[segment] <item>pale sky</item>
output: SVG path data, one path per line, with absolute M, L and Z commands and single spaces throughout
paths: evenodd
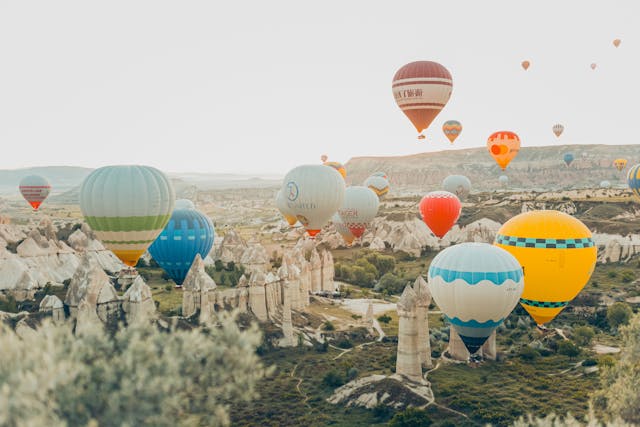
M 374 0 L 276 1 L 85 1 L 12 1 L 0 1 L 0 168 L 58 165 L 96 166 L 137 163 L 151 165 L 170 172 L 284 173 L 298 164 L 317 163 L 324 152 L 333 160 L 346 162 L 350 157 L 401 155 L 452 148 L 440 129 L 447 119 L 461 120 L 464 129 L 452 149 L 484 146 L 493 130 L 511 130 L 519 134 L 524 146 L 580 143 L 637 144 L 640 89 L 640 1 L 530 0 L 404 1 Z M 452 98 L 427 131 L 427 142 L 417 141 L 415 129 L 394 103 L 390 80 L 398 68 L 414 60 L 435 60 L 448 68 L 454 79 Z M 566 127 L 559 141 L 550 129 L 557 121 Z M 532 63 L 525 73 L 519 64 L 526 58 Z M 617 37 L 623 42 L 617 50 L 611 43 Z M 589 66 L 594 61 L 599 67 L 593 72 Z

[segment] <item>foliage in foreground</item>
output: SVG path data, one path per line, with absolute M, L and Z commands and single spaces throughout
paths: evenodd
M 6 326 L 0 329 L 0 426 L 24 426 L 41 425 L 54 426 L 77 425 L 124 426 L 152 425 L 157 426 L 229 425 L 228 402 L 253 399 L 256 395 L 255 383 L 267 374 L 255 351 L 262 337 L 256 327 L 241 332 L 232 316 L 223 316 L 216 327 L 209 329 L 178 330 L 162 331 L 150 323 L 142 322 L 121 329 L 112 336 L 98 326 L 84 330 L 76 337 L 68 324 L 57 326 L 48 321 L 36 330 L 19 336 Z

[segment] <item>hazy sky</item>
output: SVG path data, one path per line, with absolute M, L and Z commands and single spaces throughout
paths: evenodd
M 355 156 L 400 155 L 451 148 L 440 128 L 446 119 L 459 119 L 465 128 L 453 148 L 483 147 L 490 132 L 503 129 L 518 132 L 524 145 L 559 144 L 550 128 L 558 121 L 566 126 L 559 143 L 637 143 L 640 89 L 640 1 L 531 0 L 405 1 L 372 0 L 288 1 L 49 1 L 0 1 L 0 168 L 66 164 L 88 166 L 135 163 L 152 165 L 173 172 L 268 172 L 282 174 L 297 164 L 318 162 L 321 153 L 341 162 Z M 399 67 L 413 60 L 434 60 L 448 67 L 455 83 L 450 101 L 427 132 L 427 142 L 418 142 L 414 128 L 395 104 L 391 91 L 391 79 Z M 525 58 L 533 63 L 526 73 L 519 65 Z M 617 36 L 623 40 L 618 50 L 611 43 Z M 593 72 L 589 66 L 594 61 L 599 67 Z

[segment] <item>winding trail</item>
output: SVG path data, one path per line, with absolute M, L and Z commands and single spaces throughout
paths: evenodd
M 300 385 L 302 384 L 303 380 L 302 378 L 296 377 L 294 375 L 296 370 L 299 365 L 299 363 L 294 366 L 294 367 L 290 374 L 290 377 L 294 379 L 298 379 L 298 383 L 296 385 L 296 389 L 300 395 L 304 398 L 303 402 L 307 407 L 311 409 L 311 406 L 307 403 L 309 399 L 309 396 L 307 395 L 301 390 Z
M 465 418 L 466 419 L 470 419 L 467 415 L 463 413 L 448 407 L 440 404 L 436 402 L 434 394 L 432 401 L 428 403 L 421 407 L 422 410 L 427 407 L 432 405 L 444 410 L 451 412 Z M 436 365 L 431 369 L 424 373 L 424 377 L 427 381 L 429 373 L 436 371 L 441 365 L 442 359 L 438 359 Z

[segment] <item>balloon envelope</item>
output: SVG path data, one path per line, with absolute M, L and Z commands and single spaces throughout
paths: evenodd
M 453 143 L 457 137 L 458 137 L 462 130 L 462 126 L 460 122 L 455 120 L 448 120 L 443 125 L 443 131 L 446 137 Z
M 574 159 L 574 155 L 571 153 L 567 153 L 563 155 L 563 160 L 566 164 L 568 167 L 572 163 Z
M 341 174 L 334 168 L 322 165 L 301 165 L 288 172 L 284 179 L 282 191 L 283 191 L 286 205 L 289 210 L 305 228 L 311 237 L 315 236 L 337 211 L 341 207 L 344 200 L 345 188 L 345 183 Z
M 353 235 L 357 238 L 361 237 L 366 229 L 377 214 L 379 206 L 379 200 L 376 194 L 369 188 L 362 186 L 351 186 L 346 188 L 342 206 L 338 209 L 338 213 L 343 222 L 349 229 Z
M 339 214 L 337 212 L 332 218 L 332 222 L 337 231 L 341 236 L 347 245 L 351 245 L 354 240 L 355 240 L 355 236 L 351 232 L 349 228 L 344 224 Z
M 284 190 L 279 190 L 276 196 L 276 206 L 277 208 L 290 226 L 294 226 L 297 222 L 297 219 L 294 212 L 289 209 L 285 195 Z
M 600 182 L 600 188 L 607 189 L 611 187 L 611 183 L 609 181 L 605 180 L 604 180 Z
M 174 210 L 183 209 L 195 209 L 195 205 L 194 204 L 191 200 L 187 199 L 178 199 L 177 201 L 176 199 Z
M 555 124 L 552 128 L 553 133 L 558 137 L 562 134 L 564 130 L 564 126 L 561 124 Z
M 503 171 L 507 166 L 518 153 L 520 148 L 520 139 L 514 132 L 508 131 L 498 131 L 489 136 L 487 143 L 487 148 L 490 154 Z
M 471 188 L 471 183 L 469 179 L 465 176 L 461 175 L 449 175 L 443 180 L 442 185 L 443 190 L 455 194 L 460 200 L 464 200 L 470 192 Z
M 428 285 L 433 299 L 460 336 L 470 353 L 474 354 L 517 305 L 523 291 L 524 283 L 523 272 L 518 260 L 506 251 L 490 244 L 482 243 L 462 243 L 444 249 L 432 261 L 428 271 Z
M 345 168 L 344 165 L 338 162 L 325 162 L 324 164 L 325 166 L 329 166 L 333 168 L 338 171 L 343 178 L 343 179 L 346 178 L 347 173 Z
M 627 163 L 627 159 L 621 158 L 614 160 L 614 165 L 618 171 L 621 171 L 626 167 Z
M 615 47 L 619 47 L 620 43 L 621 45 L 621 40 L 619 39 L 615 39 L 613 40 L 613 44 Z
M 453 84 L 451 75 L 445 67 L 438 63 L 430 61 L 417 61 L 405 65 L 396 72 L 392 84 L 393 95 L 397 104 L 412 123 L 416 129 L 420 133 L 429 126 L 449 100 Z
M 508 176 L 504 175 L 501 175 L 498 180 L 499 180 L 499 183 L 504 187 L 506 187 L 508 184 L 509 180 Z
M 522 61 L 521 65 L 524 70 L 527 71 L 530 66 L 530 61 L 526 60 L 524 61 Z
M 521 300 L 522 305 L 538 324 L 547 323 L 557 316 L 578 294 L 588 281 L 595 267 L 597 252 L 590 230 L 580 221 L 569 215 L 558 211 L 548 210 L 524 212 L 510 219 L 499 230 L 496 236 L 495 244 L 510 253 L 518 260 L 524 271 L 525 285 Z
M 364 185 L 370 189 L 380 198 L 387 194 L 390 190 L 390 186 L 388 180 L 381 176 L 376 176 L 372 175 L 365 180 Z
M 592 70 L 595 70 L 597 66 L 597 65 L 596 63 L 592 63 L 590 66 Z
M 448 232 L 458 219 L 461 212 L 461 204 L 456 195 L 445 191 L 435 191 L 429 193 L 423 197 L 419 205 L 419 209 L 424 222 L 438 238 L 442 238 Z
M 630 168 L 627 177 L 628 186 L 632 191 L 635 196 L 640 200 L 640 163 Z
M 106 248 L 111 250 L 119 259 L 129 266 L 134 267 L 139 259 L 162 231 L 168 222 L 174 207 L 175 199 L 174 189 L 166 175 L 153 167 L 143 166 L 107 166 L 95 170 L 84 179 L 80 192 L 80 206 L 86 221 Z
M 204 214 L 194 209 L 175 209 L 167 225 L 156 240 L 149 248 L 149 252 L 155 261 L 165 270 L 178 286 L 181 286 L 197 254 L 203 259 L 207 257 L 212 247 L 214 240 L 214 227 L 210 219 Z
M 19 190 L 22 195 L 32 207 L 34 210 L 38 210 L 43 201 L 47 198 L 51 190 L 51 186 L 47 179 L 38 175 L 31 175 L 23 178 L 19 184 Z

